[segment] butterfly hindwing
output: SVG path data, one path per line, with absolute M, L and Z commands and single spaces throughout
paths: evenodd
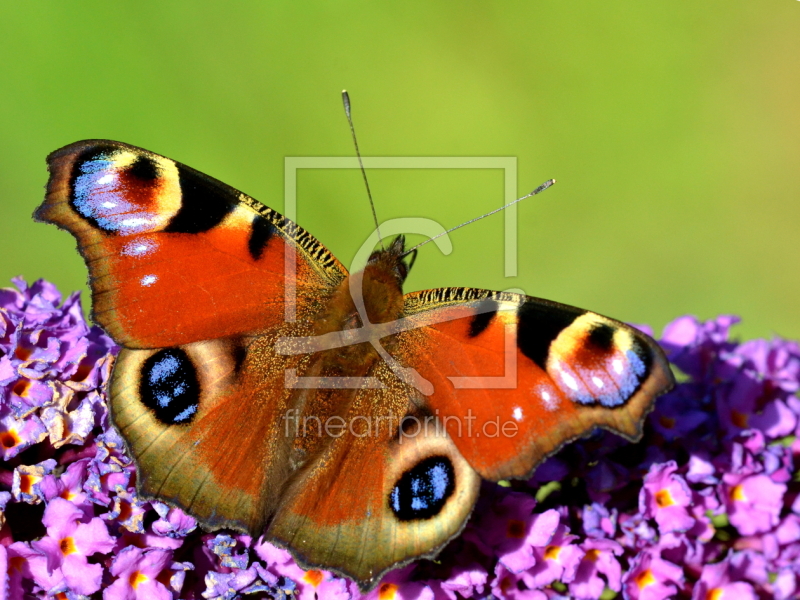
M 492 480 L 528 477 L 538 463 L 569 441 L 587 434 L 597 427 L 606 428 L 633 440 L 640 437 L 643 418 L 651 408 L 654 398 L 670 388 L 674 380 L 662 350 L 649 336 L 630 326 L 594 313 L 544 300 L 513 294 L 463 288 L 450 288 L 407 294 L 405 311 L 419 322 L 420 327 L 401 333 L 405 354 L 397 357 L 433 384 L 434 393 L 426 399 L 430 408 L 441 419 L 463 456 L 482 477 Z
M 144 497 L 161 499 L 181 507 L 211 527 L 233 527 L 257 537 L 264 531 L 267 520 L 277 507 L 283 485 L 290 476 L 291 440 L 284 434 L 282 417 L 288 409 L 290 390 L 284 386 L 284 368 L 303 368 L 308 359 L 277 357 L 272 350 L 275 336 L 289 332 L 278 330 L 252 338 L 240 337 L 224 338 L 159 349 L 122 350 L 115 365 L 110 395 L 113 422 L 124 438 L 138 468 L 138 488 Z
M 287 247 L 296 250 L 296 270 L 293 279 L 299 310 L 312 307 L 319 290 L 335 285 L 345 276 L 345 270 L 333 256 L 309 234 L 279 214 L 233 188 L 171 159 L 122 143 L 103 140 L 89 140 L 68 145 L 47 157 L 51 174 L 45 201 L 35 214 L 36 219 L 54 223 L 72 232 L 89 267 L 93 301 L 93 317 L 120 344 L 131 349 L 165 347 L 267 329 L 283 323 Z
M 347 411 L 341 415 L 344 427 L 334 431 L 323 451 L 315 456 L 294 478 L 267 533 L 269 539 L 294 551 L 296 557 L 308 568 L 321 566 L 354 578 L 365 591 L 373 587 L 386 571 L 418 558 L 435 556 L 444 544 L 460 532 L 476 501 L 480 478 L 464 459 L 451 439 L 437 426 L 431 415 L 419 413 L 414 390 L 399 381 L 384 363 L 378 362 L 370 373 L 384 384 L 384 388 L 343 391 L 340 397 L 352 398 Z M 326 436 L 330 433 L 317 428 L 316 411 L 309 411 L 312 419 L 307 422 L 297 415 L 301 436 Z M 429 428 L 424 436 L 417 429 L 425 425 L 426 415 Z M 329 419 L 322 424 L 338 423 Z

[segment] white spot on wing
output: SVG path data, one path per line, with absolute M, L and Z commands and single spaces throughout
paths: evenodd
M 561 378 L 564 383 L 568 387 L 572 390 L 577 392 L 579 390 L 579 386 L 577 382 L 573 376 L 568 373 L 564 371 L 560 371 Z
M 96 181 L 96 185 L 104 185 L 108 183 L 110 183 L 115 180 L 114 174 L 110 173 L 100 178 Z
M 157 281 L 157 277 L 154 275 L 146 275 L 140 281 L 141 285 L 146 287 L 151 285 Z
M 153 219 L 145 218 L 131 218 L 122 220 L 119 224 L 121 228 L 138 228 L 146 225 L 150 225 Z
M 522 409 L 519 407 L 515 407 L 512 413 L 514 419 L 518 421 L 522 421 L 523 414 Z
M 614 359 L 612 362 L 612 367 L 615 372 L 619 375 L 621 375 L 623 371 L 624 367 L 622 360 L 618 359 Z
M 157 244 L 151 240 L 144 238 L 140 238 L 125 245 L 122 250 L 122 255 L 138 257 L 145 256 L 153 252 L 157 248 Z
M 603 380 L 596 376 L 592 376 L 592 381 L 594 384 L 598 389 L 602 389 L 604 387 Z
M 547 390 L 543 384 L 534 388 L 534 395 L 540 398 L 545 409 L 549 411 L 557 410 L 558 404 L 557 396 L 552 392 Z

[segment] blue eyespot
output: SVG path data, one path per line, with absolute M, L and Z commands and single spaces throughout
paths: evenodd
M 197 411 L 199 404 L 200 389 L 195 368 L 185 351 L 179 348 L 167 348 L 159 351 L 144 362 L 141 373 L 140 388 L 140 397 L 143 403 L 155 413 L 156 418 L 167 424 L 189 423 Z
M 397 518 L 402 521 L 430 519 L 440 513 L 449 498 L 455 490 L 455 474 L 453 466 L 449 458 L 444 456 L 435 456 L 425 459 L 403 474 L 392 490 L 389 495 L 389 506 Z

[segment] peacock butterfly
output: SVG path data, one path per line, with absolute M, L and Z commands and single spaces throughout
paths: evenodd
M 627 325 L 585 310 L 518 294 L 467 288 L 443 288 L 403 294 L 402 287 L 410 266 L 402 235 L 371 255 L 364 270 L 351 275 L 321 243 L 293 222 L 237 190 L 180 163 L 124 143 L 90 139 L 66 146 L 47 157 L 50 174 L 45 200 L 33 216 L 73 233 L 89 270 L 94 318 L 121 347 L 109 388 L 112 417 L 137 465 L 139 494 L 181 507 L 209 528 L 228 527 L 265 538 L 290 550 L 301 565 L 328 569 L 355 579 L 364 591 L 374 587 L 386 571 L 420 557 L 432 557 L 462 529 L 475 503 L 481 479 L 528 478 L 536 466 L 566 443 L 601 427 L 635 440 L 656 396 L 669 389 L 674 381 L 663 352 L 650 337 Z M 287 263 L 295 275 L 284 277 Z

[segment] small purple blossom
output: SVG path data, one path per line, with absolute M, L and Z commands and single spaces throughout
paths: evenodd
M 683 584 L 685 576 L 683 569 L 678 565 L 661 558 L 659 548 L 657 546 L 642 552 L 633 558 L 630 568 L 624 579 L 623 585 L 626 598 L 633 600 L 661 600 L 674 597 Z
M 556 581 L 560 581 L 564 583 L 571 583 L 574 579 L 576 571 L 585 553 L 579 546 L 573 543 L 577 540 L 577 536 L 569 535 L 567 527 L 563 524 L 559 524 L 548 543 L 533 549 L 533 555 L 535 559 L 534 566 L 529 569 L 525 582 L 533 589 L 546 587 Z
M 705 600 L 711 598 L 715 600 L 735 599 L 740 600 L 757 600 L 753 586 L 745 581 L 737 580 L 736 574 L 732 570 L 728 560 L 722 562 L 704 565 L 700 580 L 694 585 L 692 600 Z
M 570 594 L 579 600 L 589 600 L 599 598 L 606 587 L 616 592 L 621 591 L 621 566 L 617 557 L 623 554 L 624 550 L 620 544 L 610 539 L 587 539 L 582 545 L 583 554 L 574 576 L 569 585 Z
M 172 553 L 166 550 L 154 549 L 146 551 L 136 547 L 126 547 L 115 558 L 110 568 L 110 574 L 116 578 L 103 593 L 103 600 L 172 600 L 174 591 L 179 591 L 181 586 L 176 590 L 172 587 L 172 580 L 174 573 L 168 569 L 172 564 Z M 181 573 L 180 582 L 182 586 L 183 568 L 178 568 L 177 572 Z
M 677 465 L 673 460 L 666 463 L 653 465 L 644 480 L 644 484 L 639 496 L 639 510 L 644 516 L 655 519 L 658 525 L 659 532 L 663 534 L 678 531 L 687 531 L 696 523 L 689 510 L 693 503 L 692 492 L 684 478 L 677 474 Z
M 788 486 L 782 483 L 776 483 L 766 475 L 760 474 L 744 476 L 730 472 L 723 477 L 725 503 L 730 521 L 742 535 L 749 535 L 768 532 L 778 525 L 784 495 Z
M 50 574 L 59 571 L 64 581 L 70 589 L 80 594 L 89 595 L 99 590 L 103 572 L 102 566 L 98 564 L 90 564 L 87 559 L 97 553 L 108 553 L 114 547 L 115 541 L 109 534 L 103 521 L 98 518 L 93 518 L 86 523 L 80 522 L 84 517 L 83 512 L 72 503 L 61 498 L 55 498 L 47 505 L 42 522 L 47 527 L 47 535 L 39 540 L 32 542 L 32 548 L 47 557 L 47 567 Z

